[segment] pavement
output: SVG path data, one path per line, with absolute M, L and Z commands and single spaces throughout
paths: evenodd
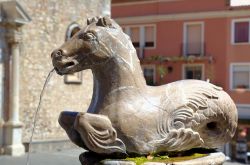
M 77 149 L 79 148 L 75 149 L 71 149 L 53 152 L 45 152 L 47 151 L 41 152 L 31 153 L 30 156 L 29 164 L 28 165 L 81 165 L 81 163 L 79 161 L 78 156 L 85 150 L 81 149 Z M 4 155 L 0 156 L 0 165 L 27 165 L 26 163 L 27 158 L 27 154 L 24 155 L 19 157 L 14 157 L 6 155 Z M 226 162 L 222 165 L 243 165 L 243 164 L 235 162 Z
M 226 162 L 222 165 L 247 165 L 245 164 L 244 164 L 236 162 Z M 249 165 L 249 164 L 248 163 L 248 165 Z
M 42 152 L 32 153 L 30 154 L 29 165 L 81 165 L 81 163 L 79 161 L 79 155 L 85 150 L 79 149 L 69 149 L 71 150 L 66 150 L 54 152 Z M 0 156 L 0 165 L 27 165 L 26 162 L 27 158 L 27 154 L 24 155 L 19 157 L 14 157 L 6 155 L 4 155 Z

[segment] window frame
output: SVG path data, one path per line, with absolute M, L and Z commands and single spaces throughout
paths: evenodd
M 185 77 L 186 73 L 186 68 L 189 67 L 193 67 L 197 66 L 201 67 L 201 73 L 202 71 L 201 75 L 202 73 L 200 81 L 201 80 L 205 80 L 205 64 L 200 64 L 196 63 L 198 64 L 182 64 L 182 78 L 183 80 L 187 78 L 185 78 L 186 76 Z
M 139 27 L 135 26 L 131 26 L 133 27 L 126 28 L 126 32 L 128 32 L 125 34 L 128 34 L 134 47 L 136 48 L 140 48 L 141 46 L 141 28 L 138 26 Z M 138 28 L 139 32 L 138 35 L 139 33 L 138 39 L 139 37 L 138 45 L 139 43 L 138 47 L 134 46 L 133 40 L 131 36 L 132 30 L 132 28 Z
M 183 27 L 183 52 L 182 52 L 184 56 L 188 56 L 187 51 L 187 43 L 188 45 L 187 38 L 188 40 L 187 35 L 188 37 L 187 33 L 188 27 L 190 25 L 201 25 L 201 43 L 202 41 L 201 46 L 201 55 L 199 56 L 204 56 L 205 50 L 204 46 L 205 42 L 205 23 L 202 21 L 195 21 L 193 22 L 184 22 Z
M 250 18 L 243 18 L 239 19 L 233 19 L 231 23 L 231 44 L 234 45 L 243 45 L 250 44 Z M 247 22 L 249 23 L 248 34 L 249 32 L 248 38 L 248 42 L 235 42 L 235 23 L 239 23 L 237 22 Z
M 146 48 L 150 49 L 151 47 L 151 49 L 156 48 L 156 25 L 148 25 L 144 26 L 144 30 L 143 28 L 144 31 L 143 35 L 144 33 L 144 48 Z M 153 45 L 155 46 L 146 46 L 146 28 L 148 27 L 152 27 L 153 29 L 153 33 L 152 31 L 153 37 Z
M 156 27 L 157 28 L 156 24 L 142 24 L 138 25 L 125 25 L 121 27 L 126 30 L 124 31 L 129 37 L 131 33 L 131 31 L 130 33 L 131 28 L 138 27 L 139 29 L 139 35 L 140 33 L 139 40 L 139 47 L 135 47 L 137 50 L 137 48 L 150 49 L 155 49 L 156 47 L 157 35 L 156 37 L 157 33 Z M 150 47 L 145 47 L 146 40 L 145 39 L 145 27 L 148 27 L 149 26 L 153 27 L 153 36 L 154 34 L 153 40 L 154 46 Z
M 233 80 L 234 82 L 233 78 L 233 74 L 234 70 L 233 71 L 234 66 L 239 66 L 248 65 L 249 69 L 249 85 L 248 83 L 249 87 L 247 88 L 243 88 L 245 92 L 246 91 L 250 91 L 250 63 L 231 63 L 230 66 L 230 90 L 232 91 L 236 91 L 240 89 L 238 88 L 234 88 L 233 85 Z
M 238 112 L 239 119 L 249 119 L 250 117 L 249 108 L 250 110 L 250 104 L 236 104 L 236 105 Z

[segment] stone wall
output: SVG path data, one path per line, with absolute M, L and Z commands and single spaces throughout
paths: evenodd
M 33 117 L 39 100 L 39 96 L 48 73 L 53 68 L 51 62 L 50 55 L 53 50 L 61 45 L 65 40 L 65 34 L 68 27 L 71 23 L 75 22 L 83 26 L 86 25 L 86 18 L 109 13 L 110 9 L 110 0 L 59 0 L 18 0 L 18 2 L 26 11 L 32 19 L 30 23 L 22 27 L 22 42 L 20 46 L 20 111 L 20 120 L 24 123 L 23 132 L 23 142 L 28 142 L 31 134 L 32 124 Z M 92 93 L 92 88 L 93 84 L 91 71 L 88 70 L 83 72 L 83 77 L 82 84 L 65 84 L 63 76 L 60 76 L 55 73 L 49 82 L 43 98 L 41 107 L 37 119 L 37 125 L 34 136 L 34 141 L 52 140 L 59 139 L 65 139 L 67 138 L 64 132 L 60 127 L 57 121 L 59 115 L 61 111 L 65 110 L 82 111 L 86 111 L 91 99 Z

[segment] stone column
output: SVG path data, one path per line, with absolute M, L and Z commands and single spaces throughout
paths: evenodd
M 4 92 L 3 87 L 4 89 L 4 85 L 3 81 L 5 76 L 4 75 L 4 70 L 3 49 L 4 45 L 3 43 L 5 39 L 0 35 L 0 155 L 3 154 L 3 138 L 4 140 L 3 135 L 3 123 L 4 125 L 3 112 L 4 107 L 3 104 L 3 98 Z M 0 34 L 1 32 L 3 33 L 3 30 L 2 32 L 1 29 L 0 27 Z
M 3 132 L 4 121 L 2 117 L 2 113 L 0 116 L 0 155 L 4 153 L 3 146 L 3 138 L 4 140 L 3 135 L 4 135 Z
M 101 14 L 103 16 L 111 16 L 111 0 L 102 0 L 102 2 L 101 7 L 102 5 Z
M 4 123 L 3 114 L 3 92 L 4 92 L 3 88 L 4 82 L 3 84 L 4 70 L 2 56 L 2 50 L 0 53 L 1 53 L 0 58 L 1 58 L 0 61 L 0 156 L 3 152 L 3 138 L 4 140 L 3 135 L 3 127 Z
M 13 156 L 17 156 L 21 155 L 25 153 L 25 149 L 23 144 L 22 143 L 22 124 L 19 120 L 19 83 L 20 85 L 19 78 L 19 43 L 21 39 L 21 36 L 17 30 L 12 30 L 7 33 L 6 40 L 7 40 L 11 50 L 10 51 L 11 61 L 10 82 L 10 105 L 9 109 L 8 120 L 4 125 L 5 130 L 4 131 L 5 135 L 4 146 L 4 150 L 5 154 L 8 154 Z

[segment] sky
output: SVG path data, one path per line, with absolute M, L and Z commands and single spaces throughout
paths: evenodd
M 246 5 L 250 5 L 250 0 L 231 0 L 231 6 L 237 6 Z

